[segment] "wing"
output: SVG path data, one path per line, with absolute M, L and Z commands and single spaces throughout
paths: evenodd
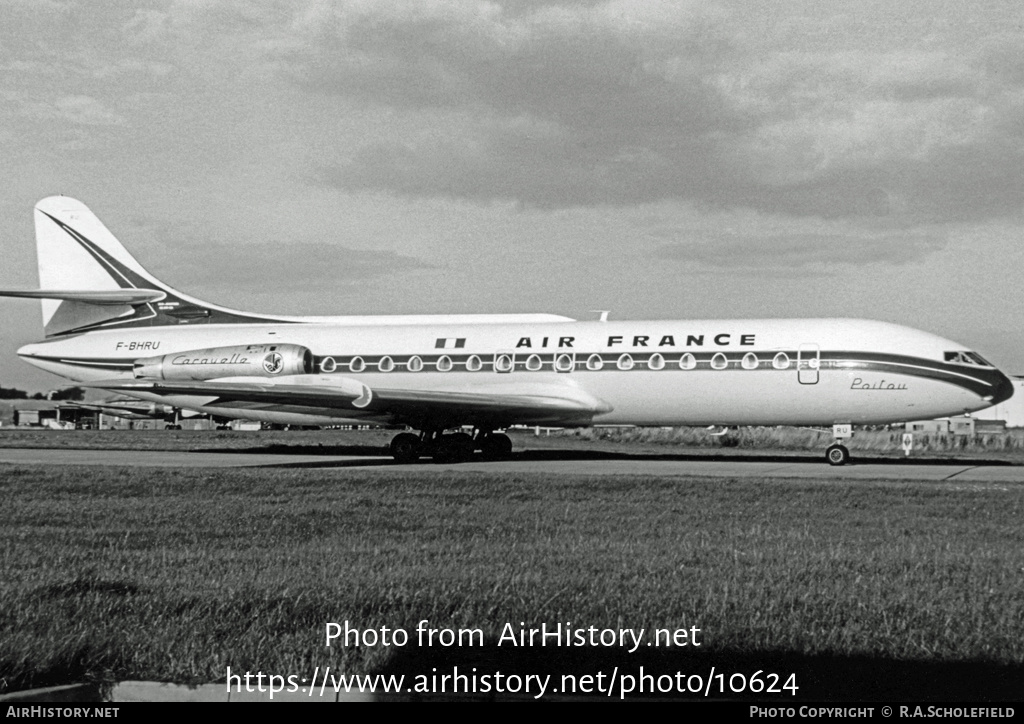
M 373 398 L 367 406 L 385 413 L 393 423 L 409 425 L 417 429 L 444 429 L 465 425 L 496 428 L 517 424 L 552 425 L 585 425 L 590 423 L 596 415 L 612 411 L 610 405 L 574 387 L 560 384 L 503 385 L 471 390 L 438 390 L 382 389 L 373 391 Z
M 569 384 L 548 383 L 479 385 L 471 388 L 434 389 L 372 388 L 354 379 L 335 376 L 295 375 L 268 380 L 263 378 L 230 378 L 208 381 L 107 380 L 83 385 L 151 399 L 154 395 L 176 406 L 210 411 L 216 407 L 219 414 L 243 417 L 246 411 L 293 413 L 323 416 L 326 422 L 339 417 L 391 424 L 404 424 L 420 429 L 444 429 L 464 425 L 498 428 L 518 424 L 585 425 L 597 415 L 611 411 L 611 406 Z

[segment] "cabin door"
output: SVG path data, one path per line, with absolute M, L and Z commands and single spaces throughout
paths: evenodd
M 798 380 L 800 384 L 817 384 L 819 381 L 820 357 L 820 349 L 818 345 L 814 343 L 804 343 L 799 346 L 797 358 L 797 364 Z

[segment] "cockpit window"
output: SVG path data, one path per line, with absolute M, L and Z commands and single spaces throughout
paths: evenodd
M 959 364 L 976 366 L 993 367 L 990 363 L 977 353 L 972 351 L 948 351 L 944 353 L 944 361 Z

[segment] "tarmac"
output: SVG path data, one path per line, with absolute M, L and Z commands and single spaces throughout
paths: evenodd
M 760 478 L 832 480 L 892 480 L 1024 483 L 1024 466 L 1004 464 L 994 461 L 925 461 L 912 458 L 884 462 L 873 459 L 841 466 L 830 466 L 822 459 L 806 457 L 721 457 L 706 459 L 652 455 L 601 456 L 588 458 L 577 454 L 568 454 L 560 458 L 555 450 L 540 456 L 518 455 L 509 460 L 438 465 L 426 460 L 413 464 L 397 464 L 390 457 L 322 454 L 273 454 L 263 453 L 7 448 L 0 450 L 0 464 L 85 465 L 140 467 L 234 468 L 255 467 L 308 469 L 386 467 L 389 472 L 410 471 L 451 471 L 508 474 L 517 473 L 565 474 L 592 476 L 622 475 L 664 477 Z

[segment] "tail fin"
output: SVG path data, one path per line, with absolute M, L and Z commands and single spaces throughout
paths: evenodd
M 43 198 L 34 208 L 40 291 L 0 291 L 0 296 L 42 298 L 43 321 L 47 337 L 97 329 L 180 324 L 196 322 L 240 323 L 272 320 L 218 307 L 189 297 L 160 282 L 146 271 L 92 212 L 80 201 L 64 196 Z
M 36 204 L 34 217 L 40 286 L 44 289 L 105 290 L 140 287 L 138 280 L 148 284 L 159 284 L 132 256 L 97 217 L 81 202 L 63 195 L 43 199 Z
M 148 274 L 96 216 L 82 203 L 69 197 L 53 196 L 36 203 L 34 214 L 38 266 L 41 291 L 66 291 L 111 292 L 109 299 L 99 303 L 73 298 L 42 299 L 43 321 L 47 337 L 119 322 L 126 323 L 152 317 L 148 301 L 137 305 L 116 301 L 119 291 L 126 289 L 143 289 L 162 292 L 168 291 Z M 163 294 L 150 300 L 167 296 Z

